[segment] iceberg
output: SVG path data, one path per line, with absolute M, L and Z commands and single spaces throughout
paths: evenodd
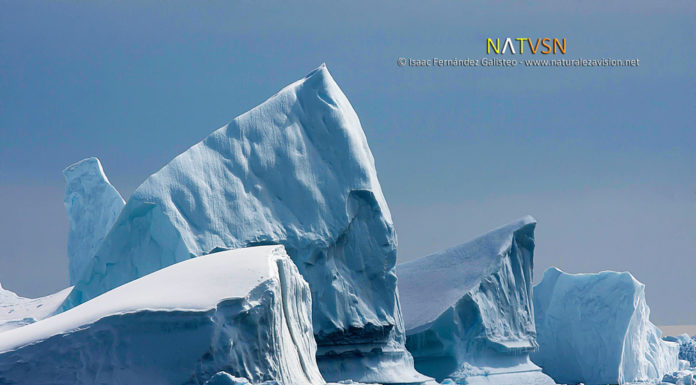
M 668 374 L 665 374 L 660 385 L 664 384 L 687 385 L 696 385 L 696 374 L 688 370 L 681 370 L 676 372 Z
M 62 304 L 71 291 L 72 287 L 67 288 L 53 294 L 44 297 L 36 298 L 24 298 L 9 290 L 3 289 L 0 284 L 0 332 L 2 332 L 13 329 L 32 323 L 50 316 L 54 314 L 60 310 Z
M 390 213 L 377 178 L 374 161 L 356 113 L 323 64 L 304 78 L 286 87 L 260 105 L 236 118 L 175 158 L 136 189 L 92 259 L 87 271 L 66 301 L 64 309 L 78 305 L 120 285 L 169 265 L 215 251 L 271 244 L 282 244 L 311 288 L 313 301 L 312 315 L 320 368 L 325 378 L 330 381 L 347 380 L 386 383 L 412 383 L 428 380 L 414 370 L 412 357 L 406 352 L 403 324 L 396 289 L 395 263 L 397 242 Z
M 407 347 L 414 357 L 417 370 L 440 381 L 448 377 L 458 383 L 479 384 L 554 384 L 554 382 L 529 360 L 529 353 L 537 348 L 532 301 L 532 278 L 535 219 L 528 216 L 464 244 L 412 261 L 397 265 L 398 286 L 407 335 Z
M 556 268 L 550 268 L 545 272 L 542 280 L 534 289 L 534 308 L 539 350 L 531 355 L 532 361 L 538 365 L 558 383 L 617 384 L 660 380 L 665 374 L 679 370 L 678 356 L 679 346 L 675 343 L 663 341 L 659 329 L 649 321 L 649 308 L 645 301 L 644 286 L 629 273 L 612 272 L 608 271 L 594 274 L 568 274 Z
M 324 384 L 315 361 L 316 348 L 311 325 L 311 296 L 309 288 L 282 246 L 261 246 L 220 252 L 181 262 L 135 280 L 64 312 L 29 325 L 2 333 L 0 340 L 0 384 L 86 384 L 130 385 L 135 384 L 202 384 L 221 371 L 253 383 L 268 381 L 289 384 Z
M 675 337 L 673 336 L 668 336 L 663 338 L 665 341 L 674 342 L 679 344 L 679 359 L 687 361 L 689 363 L 689 367 L 693 367 L 696 368 L 696 334 L 694 337 L 690 337 L 685 333 Z
M 70 224 L 68 239 L 69 276 L 71 285 L 75 284 L 85 272 L 98 247 L 115 221 L 125 204 L 121 196 L 109 182 L 98 159 L 93 156 L 68 166 L 63 172 L 66 182 L 66 187 L 64 201 Z

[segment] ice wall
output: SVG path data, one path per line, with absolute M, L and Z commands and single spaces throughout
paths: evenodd
M 678 344 L 663 341 L 659 330 L 649 320 L 649 309 L 645 301 L 644 292 L 645 287 L 629 273 L 605 272 L 594 274 L 569 274 L 551 267 L 544 274 L 543 280 L 534 288 L 534 306 L 539 350 L 531 355 L 532 360 L 537 364 L 558 383 L 611 384 L 659 380 L 665 374 L 678 370 Z
M 413 370 L 412 359 L 404 347 L 405 338 L 396 290 L 396 240 L 391 217 L 377 178 L 373 158 L 355 111 L 323 65 L 302 79 L 290 85 L 257 107 L 235 119 L 183 153 L 150 177 L 135 191 L 97 252 L 87 274 L 76 286 L 64 308 L 77 305 L 119 285 L 168 265 L 217 250 L 278 243 L 284 245 L 310 287 L 314 298 L 313 316 L 320 368 L 327 379 L 385 383 L 416 382 L 426 379 Z
M 451 378 L 458 382 L 494 384 L 553 384 L 550 378 L 542 374 L 540 369 L 529 361 L 528 353 L 537 347 L 532 306 L 532 278 L 535 219 L 529 216 L 486 234 L 470 242 L 397 266 L 400 298 L 407 332 L 407 346 L 415 359 L 416 367 L 420 372 L 438 379 Z
M 0 340 L 0 384 L 63 385 L 202 384 L 221 371 L 252 382 L 274 381 L 284 384 L 324 384 L 315 361 L 316 345 L 313 338 L 310 312 L 311 298 L 309 287 L 281 246 L 264 246 L 216 253 L 181 262 L 126 284 L 62 313 L 23 327 L 2 333 Z
M 72 164 L 63 171 L 66 182 L 66 187 L 64 201 L 70 224 L 68 239 L 69 274 L 71 286 L 80 279 L 87 269 L 91 260 L 105 236 L 110 229 L 125 204 L 123 199 L 117 191 L 109 182 L 103 171 L 100 161 L 96 157 L 91 157 Z

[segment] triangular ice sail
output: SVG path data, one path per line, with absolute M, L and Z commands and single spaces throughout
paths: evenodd
M 117 286 L 171 264 L 216 250 L 268 244 L 283 244 L 310 286 L 313 299 L 313 319 L 320 368 L 328 381 L 350 379 L 366 382 L 417 382 L 425 379 L 414 371 L 411 358 L 405 350 L 403 328 L 396 291 L 396 239 L 390 214 L 377 178 L 373 158 L 355 111 L 323 65 L 304 78 L 288 86 L 260 105 L 235 119 L 177 157 L 145 181 L 134 193 L 95 256 L 90 271 L 77 285 L 65 307 L 74 306 Z

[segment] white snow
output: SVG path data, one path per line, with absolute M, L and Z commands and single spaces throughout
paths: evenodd
M 529 361 L 528 353 L 536 348 L 531 292 L 535 219 L 528 216 L 467 243 L 397 266 L 400 296 L 407 333 L 407 347 L 414 357 L 418 371 L 440 380 L 450 378 L 469 384 L 554 384 L 549 377 L 541 373 L 541 369 Z
M 64 202 L 70 223 L 68 239 L 69 274 L 71 286 L 75 284 L 82 276 L 88 268 L 90 262 L 106 234 L 110 229 L 125 204 L 123 199 L 117 191 L 109 182 L 98 159 L 91 157 L 72 164 L 63 171 L 66 182 Z
M 315 361 L 316 345 L 313 338 L 310 313 L 311 298 L 308 286 L 281 246 L 262 246 L 216 253 L 178 263 L 119 287 L 67 311 L 26 326 L 3 333 L 0 339 L 0 383 L 65 384 L 146 384 L 203 383 L 216 373 L 222 371 L 257 382 L 272 380 L 282 383 L 305 384 L 324 384 Z
M 288 86 L 257 107 L 235 119 L 183 153 L 150 177 L 135 191 L 96 253 L 88 273 L 79 281 L 64 308 L 75 306 L 117 286 L 166 266 L 219 249 L 229 249 L 274 243 L 283 244 L 310 287 L 315 301 L 313 307 L 314 330 L 319 348 L 318 361 L 326 379 L 334 381 L 349 379 L 366 382 L 397 383 L 427 380 L 413 369 L 412 359 L 404 347 L 405 337 L 396 291 L 396 240 L 391 217 L 377 178 L 373 158 L 355 111 L 323 64 L 306 77 Z
M 594 274 L 569 274 L 551 267 L 544 274 L 543 280 L 534 288 L 534 306 L 539 350 L 531 355 L 533 361 L 537 364 L 558 383 L 612 384 L 660 380 L 663 375 L 677 370 L 679 365 L 677 357 L 679 349 L 678 344 L 661 340 L 661 331 L 648 320 L 650 311 L 645 301 L 644 286 L 629 273 L 605 272 Z
M 59 310 L 63 302 L 73 288 L 71 287 L 67 288 L 53 294 L 44 297 L 36 298 L 27 298 L 21 297 L 11 291 L 4 289 L 0 285 L 0 332 L 17 328 L 37 321 L 52 315 Z

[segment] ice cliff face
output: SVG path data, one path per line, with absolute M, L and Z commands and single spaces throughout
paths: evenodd
M 396 291 L 396 239 L 390 214 L 377 178 L 373 158 L 356 113 L 323 64 L 303 79 L 288 86 L 262 104 L 235 119 L 183 153 L 145 181 L 134 193 L 96 253 L 89 269 L 66 302 L 65 308 L 77 305 L 110 289 L 163 267 L 217 250 L 268 244 L 283 244 L 308 284 L 315 299 L 312 312 L 320 367 L 328 380 L 349 379 L 380 383 L 413 382 L 425 379 L 414 371 L 411 357 L 404 348 L 405 337 Z
M 21 297 L 11 291 L 4 289 L 0 285 L 0 332 L 9 330 L 29 324 L 50 316 L 60 309 L 62 304 L 72 289 L 71 287 L 45 297 L 37 298 L 27 298 Z
M 64 201 L 70 223 L 70 229 L 68 237 L 69 274 L 71 286 L 80 279 L 87 269 L 91 260 L 105 236 L 115 221 L 125 203 L 119 193 L 109 182 L 98 159 L 92 157 L 80 161 L 69 166 L 63 172 L 66 182 L 65 196 Z
M 441 380 L 448 377 L 460 382 L 483 383 L 553 384 L 550 378 L 542 374 L 540 369 L 529 361 L 528 353 L 537 347 L 532 306 L 532 278 L 535 220 L 531 216 L 493 231 L 472 241 L 417 260 L 398 265 L 399 290 L 407 334 L 407 346 L 415 359 L 416 367 L 420 372 Z
M 534 289 L 534 306 L 539 350 L 532 354 L 532 360 L 537 364 L 558 383 L 612 384 L 655 380 L 678 369 L 678 344 L 661 340 L 661 332 L 649 320 L 649 309 L 644 298 L 644 286 L 629 273 L 603 272 L 596 274 L 569 274 L 551 267 L 545 273 L 543 279 Z
M 0 384 L 113 384 L 202 384 L 221 371 L 252 382 L 274 381 L 287 384 L 324 384 L 315 361 L 316 345 L 313 338 L 311 320 L 311 297 L 309 287 L 281 246 L 263 246 L 215 253 L 176 264 L 121 286 L 65 312 L 23 327 L 2 333 L 0 340 Z

